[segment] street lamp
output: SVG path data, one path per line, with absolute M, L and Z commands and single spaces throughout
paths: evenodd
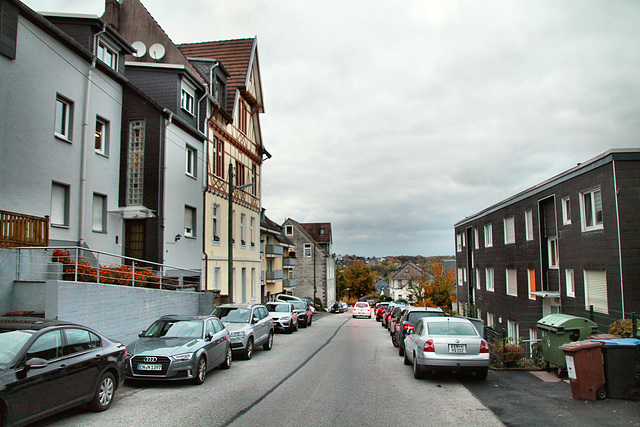
M 233 181 L 234 176 L 232 163 L 229 163 L 229 170 L 228 179 L 229 183 L 228 206 L 228 293 L 230 301 L 233 302 L 233 238 L 233 193 L 234 189 L 242 189 L 254 185 L 254 183 L 250 183 L 235 187 L 234 188 Z
M 340 294 L 340 301 L 343 295 L 346 291 L 350 290 L 350 288 L 346 288 L 342 290 Z

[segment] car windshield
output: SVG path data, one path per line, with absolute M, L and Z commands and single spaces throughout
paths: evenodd
M 289 306 L 288 304 L 267 304 L 266 306 L 269 312 L 288 312 L 290 311 Z
M 158 320 L 149 327 L 142 336 L 144 337 L 165 338 L 201 338 L 203 333 L 203 322 L 199 320 Z
M 251 310 L 247 308 L 231 307 L 217 307 L 211 314 L 220 318 L 223 322 L 236 323 L 250 323 Z
M 5 365 L 10 363 L 13 359 L 21 350 L 27 342 L 32 336 L 34 332 L 18 330 L 0 330 L 0 365 Z
M 469 336 L 477 336 L 476 330 L 472 324 L 463 323 L 455 322 L 441 322 L 428 322 L 428 335 L 446 335 Z
M 444 316 L 444 312 L 430 312 L 419 311 L 415 312 L 410 312 L 408 316 L 407 317 L 407 322 L 414 324 L 420 319 L 426 317 L 433 317 L 438 316 L 442 317 Z
M 301 301 L 292 301 L 292 303 L 295 309 L 302 310 L 306 310 L 306 303 L 305 303 Z
M 367 307 L 370 306 L 366 303 L 356 303 L 356 307 Z

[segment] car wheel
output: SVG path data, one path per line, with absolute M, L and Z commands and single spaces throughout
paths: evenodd
M 298 331 L 299 327 L 299 323 L 296 319 L 296 321 L 293 327 L 294 329 L 294 331 Z
M 411 363 L 408 358 L 407 355 L 406 351 L 404 354 L 404 364 L 408 366 L 409 365 L 411 365 Z
M 195 377 L 193 379 L 193 384 L 197 385 L 201 385 L 205 381 L 207 369 L 207 364 L 206 360 L 204 356 L 201 356 L 198 361 Z
M 308 326 L 311 326 L 312 324 L 312 318 L 310 318 L 308 324 Z
M 399 347 L 399 345 L 396 338 L 395 334 L 392 334 L 391 337 L 392 343 L 394 347 Z
M 418 358 L 417 358 L 414 353 L 413 366 L 413 375 L 415 379 L 422 379 L 426 376 L 422 368 L 418 363 Z
M 603 385 L 597 390 L 596 395 L 597 400 L 602 400 L 607 398 L 607 391 L 606 386 Z
M 300 327 L 298 328 L 305 328 L 307 327 L 306 322 L 306 320 L 302 321 L 301 324 L 300 322 L 298 326 Z
M 247 345 L 243 353 L 243 358 L 246 360 L 250 360 L 252 356 L 253 350 L 253 343 L 254 345 L 253 339 L 254 338 L 250 337 L 247 343 Z
M 400 346 L 399 344 L 398 349 L 399 356 L 405 356 L 405 353 L 404 348 L 401 344 Z
M 227 350 L 227 352 L 225 360 L 220 366 L 221 369 L 229 369 L 231 366 L 233 357 L 231 347 L 229 346 Z
M 291 322 L 291 325 L 287 328 L 286 332 L 289 334 L 291 334 L 297 329 L 294 322 Z
M 101 412 L 107 410 L 112 404 L 116 387 L 115 378 L 113 374 L 109 372 L 105 372 L 102 376 L 97 385 L 95 394 L 89 405 L 90 409 L 95 412 Z
M 267 342 L 263 345 L 263 349 L 266 351 L 272 350 L 273 344 L 274 335 L 272 331 L 271 332 L 270 330 Z

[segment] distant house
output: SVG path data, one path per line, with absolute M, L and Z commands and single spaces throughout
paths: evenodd
M 420 279 L 430 275 L 413 262 L 409 261 L 402 265 L 395 271 L 389 275 L 391 297 L 394 300 L 408 299 L 410 295 L 409 289 L 411 285 L 419 283 Z
M 283 224 L 285 237 L 289 238 L 295 246 L 295 252 L 297 256 L 297 263 L 295 271 L 296 286 L 293 291 L 294 295 L 313 299 L 315 297 L 319 298 L 325 307 L 328 303 L 336 300 L 335 263 L 332 253 L 332 235 L 330 223 L 299 223 L 292 219 L 287 219 Z
M 506 329 L 511 338 L 538 339 L 536 321 L 549 314 L 560 312 L 585 317 L 593 317 L 602 332 L 607 331 L 609 324 L 634 312 L 640 312 L 640 170 L 640 149 L 613 149 L 466 218 L 455 224 L 457 283 L 457 295 L 461 310 L 470 309 L 472 314 L 482 316 L 488 326 Z
M 263 302 L 269 301 L 274 299 L 276 295 L 283 293 L 292 293 L 296 286 L 296 280 L 294 277 L 294 272 L 297 262 L 294 243 L 288 238 L 284 236 L 283 227 L 274 222 L 266 216 L 263 208 L 260 224 L 262 263 L 263 268 L 261 273 Z
M 390 288 L 390 284 L 385 280 L 381 278 L 377 281 L 375 285 L 376 293 L 380 295 L 391 296 Z

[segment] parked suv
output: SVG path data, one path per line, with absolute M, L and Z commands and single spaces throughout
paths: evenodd
M 234 354 L 238 354 L 245 359 L 251 359 L 255 346 L 262 345 L 264 350 L 271 350 L 273 344 L 274 328 L 273 322 L 266 307 L 259 304 L 222 304 L 214 309 L 211 314 L 218 317 L 224 324 L 230 333 L 231 348 Z
M 415 328 L 417 323 L 421 318 L 439 316 L 444 318 L 445 314 L 441 308 L 425 307 L 410 307 L 406 309 L 402 316 L 396 324 L 392 337 L 393 345 L 399 348 L 399 355 L 404 357 L 404 341 L 408 334 L 407 330 Z
M 295 311 L 293 306 L 290 302 L 278 301 L 266 303 L 266 306 L 274 323 L 275 330 L 291 333 L 298 330 L 298 312 Z

